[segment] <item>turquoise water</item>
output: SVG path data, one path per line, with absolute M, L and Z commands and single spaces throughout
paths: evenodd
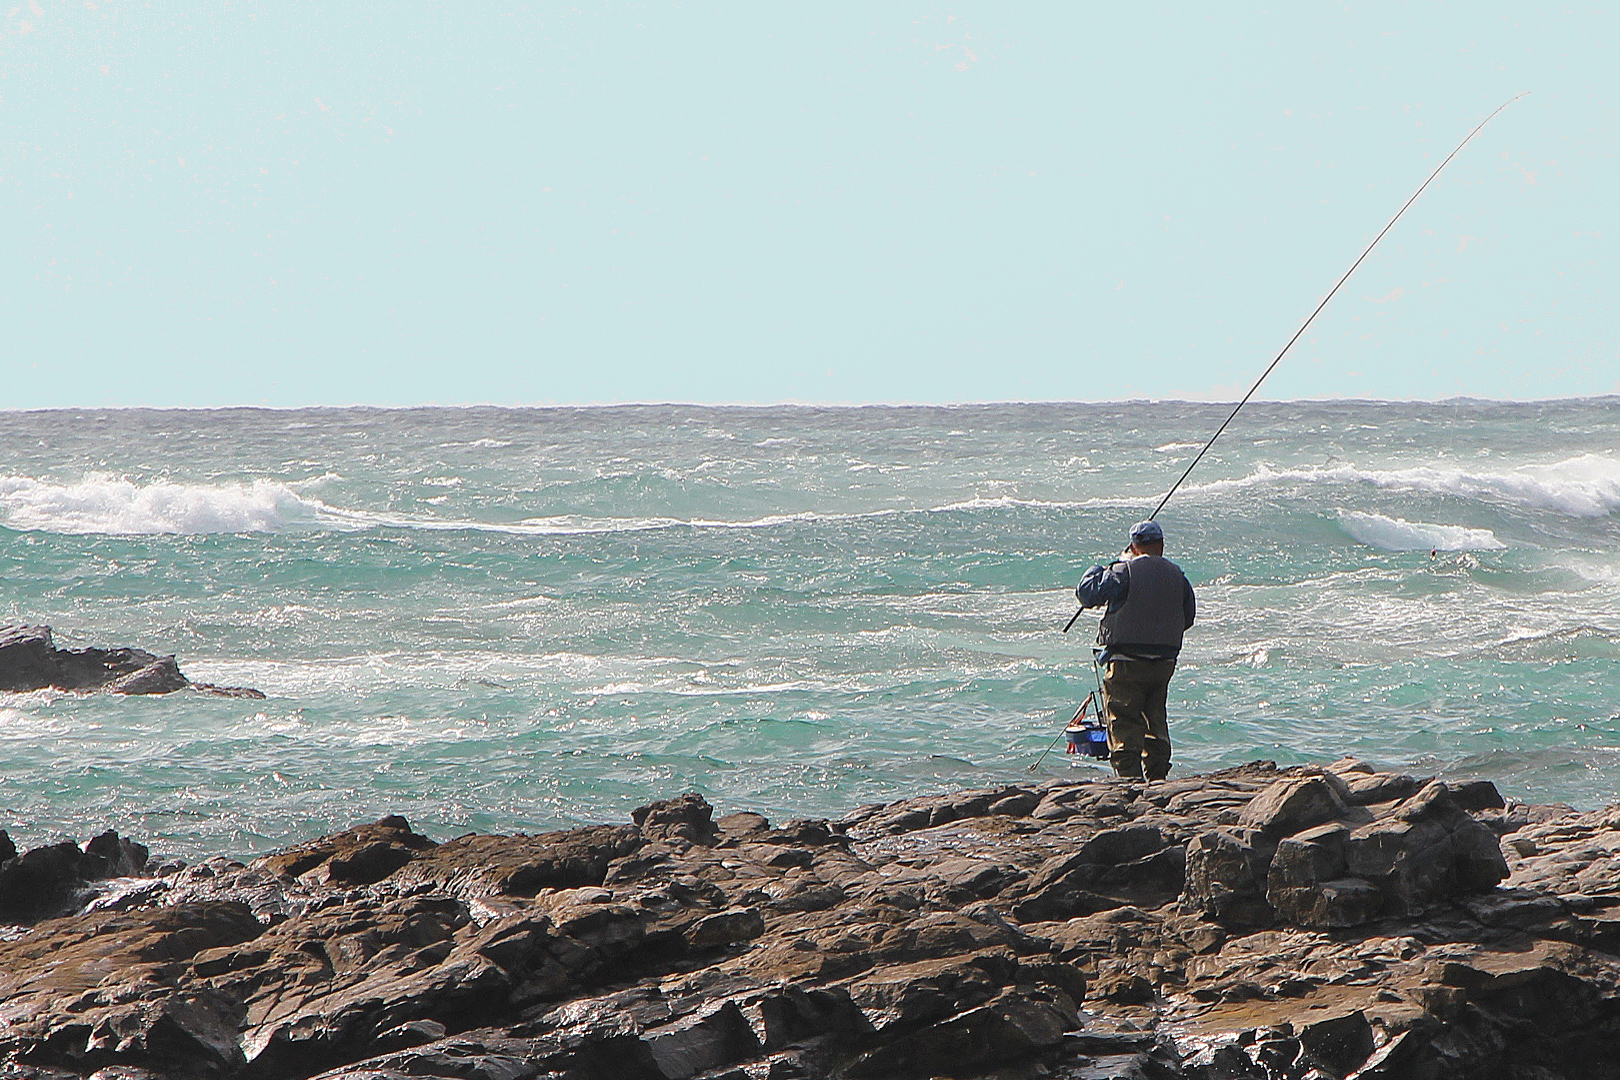
M 934 408 L 708 408 L 124 411 L 0 413 L 0 617 L 51 624 L 61 646 L 130 645 L 177 655 L 192 679 L 262 688 L 269 700 L 0 693 L 0 824 L 24 845 L 115 828 L 173 854 L 250 853 L 397 811 L 433 836 L 623 819 L 638 804 L 695 789 L 721 809 L 758 809 L 775 818 L 840 814 L 863 803 L 953 788 L 1021 781 L 1091 684 L 1091 614 L 1063 635 L 1079 573 L 1118 550 L 1231 406 L 1135 403 Z M 1620 798 L 1620 398 L 1530 404 L 1308 402 L 1249 405 L 1159 517 L 1202 609 L 1171 693 L 1177 770 L 1202 770 L 1261 757 L 1291 764 L 1353 754 L 1392 768 L 1494 778 L 1512 797 L 1596 807 Z M 1034 776 L 1083 775 L 1054 752 Z

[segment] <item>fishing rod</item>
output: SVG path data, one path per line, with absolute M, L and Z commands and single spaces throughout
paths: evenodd
M 1028 767 L 1028 772 L 1034 772 L 1050 751 L 1064 736 L 1067 729 L 1077 723 L 1084 715 L 1095 699 L 1095 693 L 1088 693 L 1087 697 L 1081 704 L 1074 715 L 1070 720 L 1032 765 Z
M 1499 113 L 1514 102 L 1527 95 L 1527 91 L 1514 96 L 1499 106 L 1472 130 L 1426 179 L 1347 270 L 1306 319 L 1252 386 L 1167 492 L 1146 520 L 1153 521 L 1219 437 L 1328 303 L 1383 238 L 1453 158 Z M 1066 634 L 1085 609 L 1082 606 L 1062 629 Z

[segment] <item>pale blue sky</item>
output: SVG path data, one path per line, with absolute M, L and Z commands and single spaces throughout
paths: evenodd
M 615 402 L 929 402 L 1238 397 L 1421 180 L 1482 117 L 1518 92 L 1533 91 L 1493 120 L 1397 226 L 1266 384 L 1262 397 L 1550 397 L 1620 393 L 1616 38 L 1620 19 L 1599 5 L 1412 3 L 622 3 L 4 0 L 0 53 L 0 321 L 7 374 L 0 407 Z

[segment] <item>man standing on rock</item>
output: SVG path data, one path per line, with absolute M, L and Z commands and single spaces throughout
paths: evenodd
M 1162 527 L 1150 520 L 1133 526 L 1125 556 L 1108 566 L 1096 565 L 1085 573 L 1075 591 L 1083 609 L 1107 605 L 1099 625 L 1097 662 L 1104 668 L 1103 687 L 1111 765 L 1117 775 L 1129 779 L 1163 780 L 1170 768 L 1171 750 L 1167 719 L 1167 692 L 1185 632 L 1195 622 L 1195 595 L 1182 569 L 1163 557 L 1164 537 Z

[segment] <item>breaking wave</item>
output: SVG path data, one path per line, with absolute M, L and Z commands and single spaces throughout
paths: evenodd
M 1495 550 L 1507 547 L 1489 530 L 1448 525 L 1413 522 L 1372 513 L 1346 512 L 1340 515 L 1340 523 L 1346 533 L 1359 542 L 1387 551 L 1428 550 L 1463 551 Z
M 0 477 L 0 524 L 15 530 L 76 534 L 138 535 L 271 532 L 315 522 L 322 507 L 319 502 L 302 498 L 287 485 L 263 480 L 242 484 L 187 484 L 162 481 L 144 484 L 95 473 L 76 483 L 62 484 L 16 476 Z
M 1010 498 L 974 499 L 911 510 L 888 508 L 867 511 L 778 513 L 731 520 L 666 516 L 618 517 L 549 514 L 505 523 L 341 508 L 300 494 L 293 488 L 321 483 L 330 475 L 295 485 L 265 480 L 234 484 L 188 484 L 163 481 L 142 484 L 106 475 L 91 475 L 76 483 L 64 484 L 16 476 L 0 477 L 0 525 L 14 530 L 84 535 L 227 534 L 313 529 L 349 531 L 390 528 L 432 531 L 468 531 L 540 536 L 588 535 L 680 529 L 764 529 L 801 522 L 844 521 L 886 517 L 909 512 L 934 513 L 1058 505 Z
M 1191 491 L 1210 493 L 1286 483 L 1331 483 L 1364 484 L 1387 490 L 1429 492 L 1524 506 L 1579 517 L 1601 517 L 1620 509 L 1620 460 L 1596 454 L 1585 454 L 1548 465 L 1527 465 L 1504 471 L 1479 471 L 1433 466 L 1380 470 L 1341 465 L 1314 468 L 1275 470 L 1263 466 L 1246 477 L 1195 486 Z

